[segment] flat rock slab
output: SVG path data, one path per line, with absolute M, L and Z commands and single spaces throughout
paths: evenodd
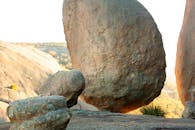
M 5 123 L 0 123 L 0 130 L 9 130 L 10 125 L 11 124 L 7 122 Z
M 169 119 L 151 116 L 128 115 L 118 113 L 102 112 L 101 112 L 75 110 L 71 113 L 73 113 L 73 115 L 70 122 L 67 127 L 67 130 L 195 130 L 195 120 L 187 119 Z M 0 124 L 0 128 L 5 128 L 0 130 L 8 130 L 9 128 L 8 124 L 4 124 L 7 126 L 3 127 L 4 126 Z
M 151 116 L 128 115 L 117 113 L 104 112 L 100 112 L 80 111 L 78 110 L 73 112 L 73 116 L 70 122 L 67 127 L 67 130 L 195 130 L 195 120 L 185 119 L 169 119 Z

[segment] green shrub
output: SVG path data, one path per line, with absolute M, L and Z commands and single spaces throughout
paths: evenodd
M 152 115 L 156 116 L 165 117 L 166 112 L 159 106 L 157 106 L 149 105 L 151 106 L 147 106 L 140 109 L 140 112 L 145 115 Z

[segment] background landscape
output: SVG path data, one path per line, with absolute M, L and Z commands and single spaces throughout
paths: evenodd
M 24 47 L 29 47 L 36 48 L 47 54 L 51 55 L 60 65 L 60 69 L 66 70 L 67 69 L 71 69 L 72 67 L 71 61 L 66 44 L 62 22 L 62 4 L 63 0 L 28 0 L 7 0 L 5 1 L 0 1 L 0 15 L 1 19 L 0 24 L 0 40 L 6 41 L 8 42 L 4 44 L 15 44 Z M 176 0 L 168 1 L 170 0 L 139 0 L 148 10 L 151 14 L 156 22 L 161 33 L 163 39 L 166 56 L 167 68 L 166 70 L 167 74 L 167 78 L 163 89 L 160 96 L 153 101 L 150 105 L 161 106 L 166 113 L 166 117 L 171 118 L 180 118 L 184 108 L 179 99 L 176 86 L 175 80 L 175 76 L 174 72 L 176 51 L 177 41 L 181 27 L 183 16 L 185 4 L 185 0 L 180 1 Z M 130 112 L 132 114 L 141 114 L 139 110 L 140 109 Z M 11 75 L 13 80 L 16 75 L 12 75 L 12 70 L 9 74 Z M 27 77 L 27 79 L 31 80 L 31 77 Z M 3 86 L 0 86 L 0 91 Z M 49 74 L 46 76 L 50 76 Z
M 182 114 L 184 108 L 178 96 L 177 89 L 175 83 L 172 79 L 167 78 L 163 89 L 160 96 L 157 98 L 151 103 L 148 105 L 158 106 L 162 107 L 162 108 L 166 113 L 166 117 L 169 118 L 180 118 Z M 44 52 L 49 54 L 55 58 L 58 62 L 60 65 L 61 69 L 66 69 L 64 70 L 71 69 L 72 67 L 70 56 L 65 42 L 59 42 L 57 43 L 53 42 L 51 43 L 17 43 L 18 45 L 27 46 L 31 46 L 36 48 Z M 138 109 L 128 113 L 132 114 L 141 114 L 140 110 L 141 108 Z

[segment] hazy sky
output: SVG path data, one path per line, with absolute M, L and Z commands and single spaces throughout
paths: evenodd
M 165 52 L 166 52 L 167 72 L 167 76 L 174 76 L 174 72 L 175 62 L 176 56 L 177 42 L 181 28 L 183 22 L 183 18 L 186 0 L 139 0 L 148 10 L 151 14 L 156 22 L 160 31 L 161 32 L 164 44 Z
M 64 38 L 62 22 L 62 4 L 63 0 L 0 0 L 0 40 L 21 42 L 20 41 L 32 42 L 59 41 L 64 41 Z M 174 75 L 174 67 L 176 51 L 176 46 L 178 37 L 181 27 L 183 16 L 185 4 L 185 0 L 139 0 L 148 10 L 152 15 L 156 22 L 158 26 L 163 38 L 165 50 L 166 51 L 167 67 L 168 74 Z
M 8 41 L 29 41 L 34 42 L 41 41 L 39 42 L 48 41 L 63 41 L 65 40 L 63 32 L 62 21 L 62 4 L 63 0 L 0 0 L 0 39 Z

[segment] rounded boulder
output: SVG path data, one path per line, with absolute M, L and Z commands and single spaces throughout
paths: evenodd
M 165 79 L 165 66 L 166 68 L 165 55 L 161 35 L 151 15 L 137 0 L 86 0 L 82 1 L 74 0 L 64 0 L 63 11 L 63 21 L 65 34 L 67 42 L 67 46 L 69 50 L 73 67 L 79 69 L 84 75 L 86 82 L 86 87 L 82 95 L 83 98 L 86 102 L 94 105 L 101 110 L 107 110 L 115 112 L 126 112 L 132 110 L 149 103 L 160 94 L 161 90 L 163 87 Z
M 69 108 L 77 104 L 77 100 L 79 95 L 81 94 L 85 87 L 85 80 L 81 72 L 77 70 L 73 69 L 74 70 L 64 71 L 59 71 L 53 75 L 48 78 L 45 82 L 40 88 L 39 90 L 39 94 L 44 95 L 59 95 L 64 96 L 67 100 L 67 105 Z

